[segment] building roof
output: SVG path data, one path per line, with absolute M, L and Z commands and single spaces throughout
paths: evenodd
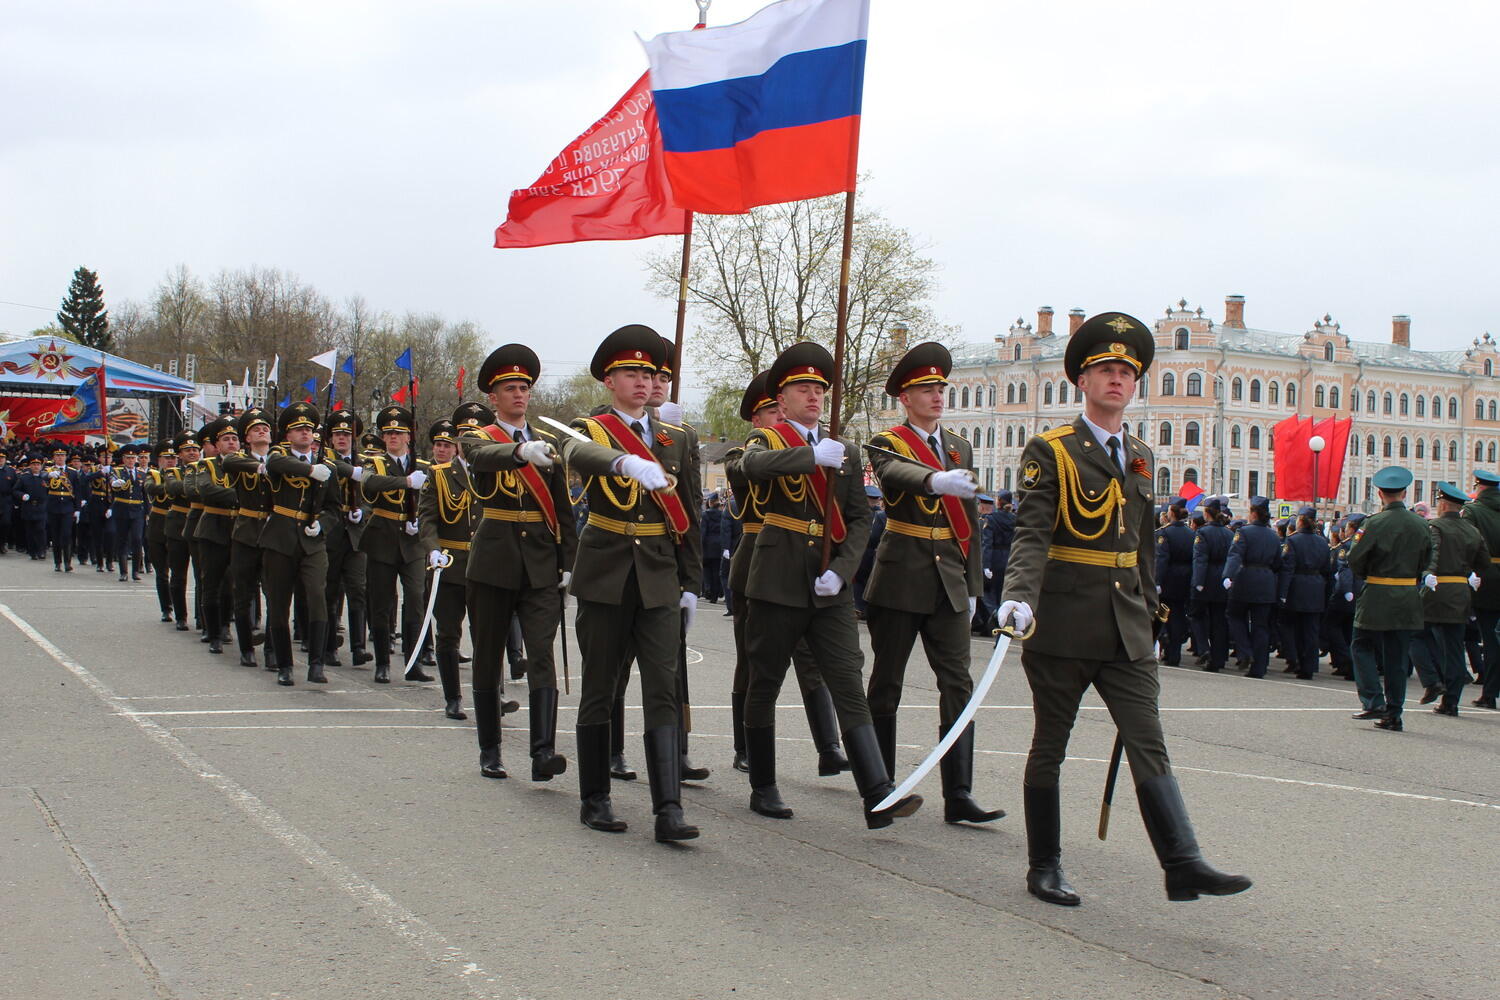
M 103 365 L 106 371 L 106 392 L 112 396 L 143 396 L 163 393 L 185 395 L 195 391 L 192 383 L 126 359 L 63 339 L 41 337 L 7 343 L 0 347 L 0 389 L 8 391 L 32 391 L 67 395 Z

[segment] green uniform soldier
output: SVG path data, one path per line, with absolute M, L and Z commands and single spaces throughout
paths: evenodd
M 1091 317 L 1070 337 L 1064 368 L 1085 402 L 1079 419 L 1031 438 L 1023 452 L 1020 485 L 1023 493 L 1005 581 L 1006 600 L 997 611 L 999 625 L 1012 623 L 1025 637 L 1021 660 L 1034 698 L 1035 729 L 1025 771 L 1024 796 L 1029 862 L 1027 890 L 1046 902 L 1072 906 L 1081 902 L 1060 865 L 1060 769 L 1083 693 L 1092 685 L 1108 706 L 1128 758 L 1147 832 L 1163 868 L 1169 900 L 1243 892 L 1251 880 L 1215 871 L 1202 857 L 1167 755 L 1158 709 L 1159 681 L 1151 631 L 1159 609 L 1154 580 L 1154 457 L 1145 443 L 1124 431 L 1123 414 L 1154 354 L 1152 333 L 1137 319 L 1114 311 Z
M 427 567 L 431 571 L 443 570 L 437 578 L 437 595 L 433 603 L 434 650 L 448 719 L 466 720 L 462 707 L 458 657 L 466 606 L 466 574 L 473 535 L 479 519 L 470 484 L 468 470 L 458 453 L 458 432 L 454 420 L 444 418 L 433 423 L 428 432 L 432 458 L 429 477 L 419 499 L 420 538 L 427 551 Z
M 753 490 L 741 467 L 744 451 L 742 446 L 725 454 L 725 473 L 735 498 L 735 516 L 741 524 L 742 540 L 731 556 L 728 580 L 736 656 L 731 698 L 735 770 L 748 773 L 749 765 L 745 742 L 745 706 L 750 674 L 746 635 L 748 608 L 745 593 L 755 541 L 763 526 L 761 506 L 770 490 Z M 818 775 L 831 777 L 849 769 L 849 762 L 842 751 L 837 714 L 830 693 L 805 640 L 793 647 L 792 660 L 818 760 Z M 740 417 L 755 428 L 771 427 L 781 421 L 780 404 L 767 388 L 768 372 L 760 372 L 747 386 L 740 408 Z
M 222 458 L 224 470 L 231 475 L 237 498 L 236 512 L 231 533 L 230 571 L 232 581 L 235 636 L 242 666 L 256 667 L 254 648 L 259 638 L 254 631 L 259 597 L 262 590 L 263 552 L 260 539 L 262 529 L 270 513 L 270 487 L 263 467 L 270 453 L 272 433 L 271 416 L 260 408 L 250 408 L 240 414 L 236 422 L 242 449 Z M 274 647 L 268 643 L 265 652 L 265 668 L 270 671 L 278 671 Z
M 349 642 L 353 666 L 361 666 L 374 658 L 367 648 L 366 594 L 365 587 L 367 558 L 358 548 L 369 517 L 369 508 L 358 480 L 363 474 L 364 460 L 356 445 L 364 429 L 362 419 L 351 411 L 340 411 L 329 415 L 324 428 L 324 440 L 328 442 L 326 456 L 337 469 L 336 489 L 341 502 L 343 518 L 329 522 L 325 543 L 329 564 L 325 592 L 329 625 L 324 655 L 324 666 L 342 666 L 336 653 L 340 645 L 337 626 L 346 605 Z
M 939 740 L 945 735 L 972 695 L 969 626 L 984 585 L 982 547 L 976 498 L 977 485 L 970 442 L 940 427 L 952 359 L 946 347 L 930 342 L 914 346 L 893 368 L 884 390 L 899 400 L 908 418 L 903 424 L 872 436 L 870 461 L 883 497 L 887 518 L 864 594 L 874 659 L 867 696 L 887 770 L 894 774 L 898 711 L 907 662 L 919 636 L 939 692 Z M 1004 810 L 984 810 L 973 798 L 974 726 L 971 722 L 941 761 L 945 821 L 981 823 L 1004 817 Z
M 1479 696 L 1471 703 L 1476 707 L 1496 709 L 1496 694 L 1500 692 L 1500 564 L 1500 490 L 1500 476 L 1486 469 L 1474 472 L 1475 498 L 1464 506 L 1463 516 L 1478 529 L 1491 556 L 1491 563 L 1480 573 L 1481 585 L 1473 598 L 1474 611 L 1482 644 L 1483 686 Z
M 1372 479 L 1382 501 L 1381 511 L 1366 518 L 1356 535 L 1347 562 L 1354 575 L 1363 579 L 1364 587 L 1357 602 L 1351 651 L 1357 690 L 1363 707 L 1355 719 L 1374 719 L 1377 727 L 1396 732 L 1402 731 L 1411 639 L 1425 624 L 1418 579 L 1430 564 L 1432 542 L 1425 519 L 1407 509 L 1403 499 L 1414 475 L 1405 467 L 1393 466 L 1378 470 Z
M 170 501 L 166 488 L 176 464 L 175 443 L 163 440 L 151 448 L 146 493 L 149 504 L 145 534 L 146 555 L 153 571 L 161 616 L 160 622 L 172 623 L 174 610 L 166 532 L 166 523 L 170 515 Z
M 1483 574 L 1492 564 L 1489 550 L 1477 527 L 1461 513 L 1470 498 L 1453 483 L 1438 482 L 1437 517 L 1428 522 L 1433 552 L 1424 580 L 1423 609 L 1428 640 L 1435 653 L 1442 685 L 1441 702 L 1432 711 L 1438 715 L 1457 716 L 1459 701 L 1468 676 L 1465 654 L 1464 635 L 1471 616 L 1471 593 L 1480 589 Z
M 820 425 L 827 389 L 839 374 L 827 349 L 806 341 L 783 350 L 769 370 L 768 385 L 781 407 L 783 421 L 751 432 L 740 467 L 753 490 L 759 491 L 763 527 L 755 537 L 745 595 L 748 599 L 747 644 L 751 672 L 744 714 L 752 810 L 775 819 L 792 817 L 775 782 L 775 715 L 777 698 L 796 645 L 805 638 L 833 699 L 868 829 L 882 828 L 918 810 L 922 797 L 909 795 L 883 810 L 875 809 L 893 788 L 874 730 L 861 677 L 863 663 L 850 585 L 866 545 L 871 515 L 861 479 L 862 462 L 856 446 L 828 434 Z M 832 539 L 827 566 L 822 561 L 824 531 Z M 831 504 L 824 510 L 831 478 Z
M 201 456 L 201 449 L 194 433 L 185 430 L 174 439 L 174 448 L 177 454 L 177 464 L 164 479 L 164 488 L 170 503 L 165 529 L 170 578 L 170 586 L 177 631 L 189 631 L 187 620 L 187 582 L 190 565 L 189 539 L 186 532 L 191 506 L 187 493 L 186 473 Z
M 222 417 L 209 423 L 204 430 L 205 448 L 212 447 L 215 454 L 200 460 L 192 492 L 202 506 L 194 533 L 197 543 L 200 569 L 199 580 L 204 617 L 209 636 L 209 653 L 222 654 L 224 635 L 233 616 L 233 591 L 230 570 L 232 534 L 238 499 L 231 475 L 224 467 L 225 459 L 239 450 L 238 431 L 233 419 Z

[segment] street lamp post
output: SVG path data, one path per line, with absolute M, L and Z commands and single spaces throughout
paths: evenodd
M 1319 475 L 1319 462 L 1320 454 L 1326 445 L 1325 439 L 1319 435 L 1313 435 L 1309 440 L 1308 445 L 1312 452 L 1313 464 L 1313 504 L 1316 511 L 1320 513 L 1319 500 L 1319 488 L 1320 484 Z

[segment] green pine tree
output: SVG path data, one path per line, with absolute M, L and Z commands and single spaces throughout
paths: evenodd
M 83 345 L 104 351 L 114 351 L 114 346 L 102 289 L 97 274 L 80 266 L 75 272 L 57 318 L 63 329 Z

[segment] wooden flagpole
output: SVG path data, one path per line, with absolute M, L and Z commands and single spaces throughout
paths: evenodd
M 834 379 L 830 394 L 829 435 L 835 438 L 839 437 L 841 422 L 843 369 L 848 317 L 848 299 L 856 193 L 856 185 L 851 185 L 845 201 L 834 357 Z M 829 469 L 823 503 L 824 519 L 820 573 L 826 572 L 831 561 L 832 538 L 830 529 L 836 479 L 835 470 Z

